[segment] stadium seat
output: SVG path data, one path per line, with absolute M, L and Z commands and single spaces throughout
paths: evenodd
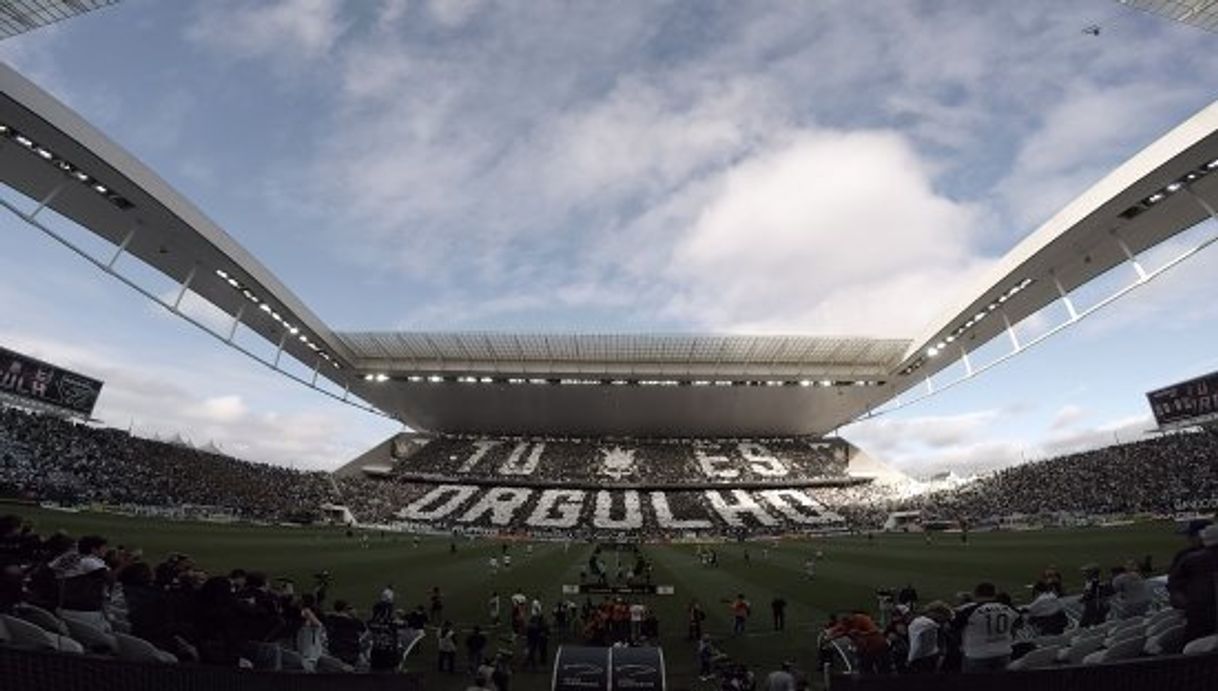
M 1102 648 L 1104 640 L 1103 636 L 1094 636 L 1078 640 L 1068 648 L 1062 649 L 1058 656 L 1058 661 L 1067 664 L 1077 665 L 1082 663 L 1084 658 L 1088 655 Z
M 1111 647 L 1119 642 L 1133 638 L 1144 638 L 1146 637 L 1143 625 L 1138 626 L 1119 628 L 1112 632 L 1105 640 L 1105 647 Z
M 82 645 L 86 651 L 105 654 L 116 655 L 118 651 L 118 643 L 113 635 L 83 622 L 65 619 L 64 623 L 68 631 L 68 636 Z
M 321 673 L 350 673 L 354 671 L 354 668 L 337 658 L 327 655 L 323 655 L 317 659 L 316 668 L 316 672 Z
M 177 663 L 177 657 L 157 648 L 146 640 L 126 634 L 116 633 L 114 635 L 117 643 L 119 659 L 135 662 L 151 662 L 167 664 Z
M 1149 615 L 1147 622 L 1148 626 L 1152 627 L 1157 625 L 1164 621 L 1170 620 L 1173 621 L 1183 621 L 1184 617 L 1182 610 L 1171 608 L 1167 608 Z
M 1144 652 L 1149 655 L 1156 655 L 1179 654 L 1184 644 L 1184 633 L 1187 625 L 1179 623 L 1147 638 Z
M 1104 640 L 1107 635 L 1107 630 L 1101 628 L 1095 627 L 1093 628 L 1076 630 L 1070 640 L 1071 644 L 1076 644 L 1088 640 Z
M 74 653 L 84 653 L 83 647 L 75 641 L 65 636 L 49 632 L 34 624 L 22 619 L 9 615 L 0 615 L 1 620 L 8 634 L 9 643 L 16 647 L 37 650 L 47 650 Z
M 1060 646 L 1050 646 L 1035 649 L 1029 652 L 1022 657 L 1010 663 L 1007 668 L 1009 670 L 1024 670 L 1037 669 L 1051 666 L 1056 664 L 1058 655 L 1061 649 Z
M 1146 641 L 1144 637 L 1140 635 L 1133 638 L 1122 639 L 1110 647 L 1088 654 L 1083 660 L 1083 664 L 1099 664 L 1135 658 L 1141 655 Z
M 1199 655 L 1206 654 L 1218 651 L 1218 633 L 1193 640 L 1183 647 L 1182 654 L 1189 655 Z
M 1060 634 L 1039 637 L 1033 640 L 1037 648 L 1058 647 L 1068 646 L 1075 634 L 1072 631 Z
M 22 619 L 38 626 L 48 632 L 61 635 L 70 635 L 64 622 L 49 611 L 33 605 L 23 603 L 14 607 L 13 614 Z
M 1161 618 L 1153 623 L 1149 622 L 1146 630 L 1146 634 L 1148 638 L 1161 633 L 1167 630 L 1183 624 L 1184 622 L 1183 618 L 1176 618 Z
M 298 652 L 291 650 L 283 649 L 281 653 L 281 670 L 289 672 L 299 672 L 308 671 L 303 658 Z

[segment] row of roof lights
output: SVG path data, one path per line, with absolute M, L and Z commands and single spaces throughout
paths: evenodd
M 940 341 L 928 347 L 924 356 L 920 356 L 912 363 L 900 371 L 900 375 L 908 375 L 922 367 L 928 358 L 935 358 L 952 343 L 959 339 L 984 319 L 991 313 L 995 311 L 1020 292 L 1033 284 L 1035 280 L 1030 278 L 1026 278 L 1012 286 L 977 313 L 959 325 Z
M 1120 217 L 1127 220 L 1135 217 L 1172 195 L 1176 193 L 1205 176 L 1218 171 L 1218 158 L 1209 162 L 1190 171 L 1180 178 L 1170 183 L 1119 214 Z
M 949 344 L 953 342 L 1002 304 L 1032 283 L 1033 279 L 1025 279 L 1010 289 L 980 312 L 958 327 L 941 341 L 928 347 L 925 353 L 899 373 L 906 376 L 923 366 L 928 357 L 934 358 Z M 1218 170 L 1218 159 L 1215 159 L 1190 171 L 1180 178 L 1170 183 L 1119 214 L 1120 218 L 1131 219 L 1202 178 Z
M 740 381 L 734 380 L 636 380 L 615 379 L 611 380 L 574 378 L 551 379 L 547 378 L 495 378 L 487 376 L 460 376 L 456 377 L 411 375 L 396 378 L 411 383 L 427 382 L 432 383 L 452 382 L 470 384 L 550 385 L 571 386 L 590 386 L 599 385 L 622 386 L 657 386 L 666 387 L 689 386 L 702 387 L 706 386 L 825 387 L 866 387 L 881 386 L 886 382 L 873 380 L 757 380 Z M 368 373 L 363 375 L 363 379 L 368 382 L 383 383 L 395 378 L 385 373 Z
M 296 326 L 285 319 L 267 302 L 261 299 L 242 282 L 223 269 L 216 269 L 215 274 L 252 303 L 256 305 L 272 319 L 280 324 L 291 335 L 297 337 L 299 341 L 313 351 L 317 353 L 320 358 L 328 362 L 337 369 L 341 369 L 341 365 L 327 352 L 322 349 Z
M 128 200 L 80 169 L 75 165 L 54 153 L 48 148 L 38 143 L 7 124 L 0 123 L 0 138 L 8 139 L 29 150 L 58 169 L 72 179 L 88 187 L 118 208 L 124 210 L 131 209 L 134 205 Z

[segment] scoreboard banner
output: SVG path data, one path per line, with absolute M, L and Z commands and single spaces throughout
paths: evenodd
M 91 416 L 94 406 L 104 383 L 0 347 L 0 393 L 19 399 L 60 408 L 85 417 Z
M 1207 375 L 1172 385 L 1146 394 L 1150 406 L 1159 427 L 1178 426 L 1203 419 L 1213 419 L 1218 412 L 1218 371 Z

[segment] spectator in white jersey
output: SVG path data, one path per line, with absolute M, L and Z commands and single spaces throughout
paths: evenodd
M 951 621 L 953 613 L 950 607 L 942 601 L 935 601 L 926 605 L 922 615 L 915 617 L 908 626 L 909 651 L 907 669 L 914 674 L 932 673 L 937 671 L 943 651 L 940 628 Z
M 1034 597 L 1033 601 L 1027 606 L 1026 611 L 1028 623 L 1041 635 L 1054 635 L 1062 633 L 1068 625 L 1068 620 L 1061 602 L 1053 584 L 1044 580 L 1039 580 L 1032 587 Z
M 960 632 L 963 658 L 962 672 L 992 672 L 1004 670 L 1010 660 L 1013 640 L 1012 631 L 1019 616 L 1011 607 L 998 601 L 994 583 L 982 582 L 975 589 L 973 602 L 959 609 L 953 622 L 953 628 Z

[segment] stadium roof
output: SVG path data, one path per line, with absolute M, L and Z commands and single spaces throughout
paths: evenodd
M 1085 308 L 1070 301 L 1072 291 L 1119 265 L 1130 264 L 1139 276 L 1117 296 L 1149 281 L 1175 262 L 1148 272 L 1137 256 L 1214 214 L 1218 192 L 1218 103 L 1210 106 L 1154 142 L 1081 195 L 1005 255 L 981 282 L 920 333 L 894 339 L 791 336 L 425 333 L 335 333 L 260 262 L 166 182 L 68 108 L 6 66 L 0 65 L 0 181 L 29 198 L 24 207 L 0 199 L 1 205 L 171 311 L 276 370 L 345 401 L 361 400 L 419 430 L 596 434 L 743 435 L 824 434 L 890 401 L 906 402 L 937 387 L 931 377 L 963 359 L 967 379 L 1087 316 L 1110 300 Z M 174 300 L 135 284 L 112 269 L 122 255 L 137 257 L 180 285 Z M 114 253 L 99 260 L 39 216 L 49 208 L 109 242 Z M 1053 303 L 1061 303 L 1069 319 L 1030 342 L 1021 342 L 1011 326 Z M 230 325 L 218 330 L 177 309 L 187 289 L 231 317 Z M 989 363 L 972 363 L 968 355 L 994 338 L 1010 339 L 1009 353 Z M 253 353 L 233 337 L 244 328 L 270 342 L 274 359 Z M 306 375 L 283 366 L 285 355 L 305 365 Z M 1209 241 L 1180 255 L 1184 259 Z
M 1117 0 L 1122 4 L 1130 7 L 1211 32 L 1218 32 L 1218 1 L 1214 0 Z
M 116 4 L 119 0 L 0 0 L 0 40 L 8 38 L 94 10 L 111 5 Z

